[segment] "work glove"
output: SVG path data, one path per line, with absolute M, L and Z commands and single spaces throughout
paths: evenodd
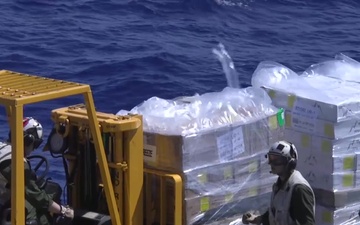
M 257 215 L 253 213 L 247 212 L 249 213 L 245 213 L 242 218 L 242 223 L 245 224 L 250 224 L 248 223 L 260 225 L 261 223 L 261 216 Z

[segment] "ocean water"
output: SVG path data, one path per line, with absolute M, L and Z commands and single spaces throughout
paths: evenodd
M 0 69 L 4 69 L 91 84 L 96 106 L 99 111 L 115 113 L 121 109 L 130 109 L 145 100 L 153 96 L 165 98 L 222 90 L 227 84 L 220 63 L 212 53 L 212 49 L 220 42 L 224 45 L 234 61 L 242 88 L 250 85 L 251 75 L 260 61 L 271 60 L 284 64 L 295 71 L 301 71 L 312 64 L 333 58 L 335 54 L 341 53 L 360 61 L 360 2 L 356 0 L 190 0 L 106 0 L 98 1 L 92 0 L 62 1 L 40 0 L 1 0 L 0 5 Z M 50 113 L 52 109 L 82 102 L 82 98 L 69 98 L 25 107 L 25 115 L 38 118 L 46 130 L 45 139 L 51 127 Z M 57 181 L 64 185 L 62 161 L 58 159 L 53 159 L 48 155 L 51 165 L 51 176 Z M 1 108 L 0 127 L 0 135 L 6 138 L 8 129 L 3 110 Z

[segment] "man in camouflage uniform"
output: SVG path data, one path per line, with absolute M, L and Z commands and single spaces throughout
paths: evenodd
M 60 205 L 53 200 L 53 196 L 46 193 L 45 190 L 39 188 L 36 175 L 33 171 L 31 171 L 30 165 L 24 157 L 25 169 L 25 197 L 26 199 L 25 203 L 26 219 L 27 223 L 43 225 L 47 225 L 52 223 L 52 217 L 50 213 L 57 214 L 72 219 L 74 213 L 72 209 Z M 10 192 L 11 188 L 11 153 L 10 134 L 9 139 L 6 143 L 0 143 L 0 204 L 4 206 L 1 208 L 9 207 L 10 200 L 11 194 Z M 24 144 L 25 158 L 42 143 L 43 129 L 40 123 L 31 117 L 28 117 L 23 120 L 24 140 Z M 5 216 L 0 214 L 0 218 Z

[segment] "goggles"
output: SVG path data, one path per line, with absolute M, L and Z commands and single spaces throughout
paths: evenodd
M 287 163 L 287 161 L 285 157 L 280 155 L 273 154 L 269 154 L 269 152 L 266 156 L 267 160 L 268 158 L 268 163 L 271 165 L 277 166 L 286 165 Z

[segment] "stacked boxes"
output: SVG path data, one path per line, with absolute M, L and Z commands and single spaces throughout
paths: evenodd
M 214 165 L 239 159 L 249 157 L 269 148 L 270 144 L 283 136 L 283 128 L 279 127 L 278 122 L 278 113 L 276 111 L 267 117 L 246 124 L 240 123 L 235 123 L 215 129 L 203 131 L 188 135 L 168 135 L 144 132 L 144 157 L 145 165 L 150 168 L 154 168 L 174 172 L 181 172 L 198 168 L 210 165 Z
M 205 167 L 206 168 L 197 169 L 185 172 L 185 187 L 186 223 L 183 224 L 192 224 L 196 221 L 201 224 L 216 218 L 223 219 L 229 215 L 244 213 L 237 205 L 247 201 L 247 207 L 242 206 L 243 210 L 257 209 L 261 209 L 265 210 L 268 205 L 270 189 L 274 181 L 272 176 L 261 177 L 263 170 L 268 169 L 260 158 L 265 154 L 259 153 L 253 156 L 237 160 L 227 163 L 222 163 Z M 259 196 L 263 197 L 262 203 L 258 200 Z
M 267 117 L 253 121 L 247 124 L 235 124 L 186 136 L 169 136 L 161 134 L 149 133 L 144 133 L 144 160 L 146 168 L 155 169 L 181 174 L 184 182 L 184 224 L 200 224 L 214 220 L 221 219 L 235 213 L 240 214 L 248 210 L 257 209 L 266 210 L 269 203 L 272 184 L 275 182 L 276 176 L 269 174 L 270 169 L 265 156 L 272 142 L 282 139 L 284 127 L 278 126 L 278 112 Z M 169 211 L 167 217 L 168 223 L 172 224 L 174 212 Z M 173 206 L 169 205 L 167 209 L 173 209 Z M 169 200 L 170 205 L 174 202 Z M 172 194 L 170 190 L 168 197 Z
M 284 135 L 287 140 L 295 144 L 299 153 L 298 169 L 309 182 L 313 188 L 316 195 L 317 205 L 316 215 L 317 219 L 316 224 L 338 224 L 347 220 L 355 211 L 351 211 L 350 209 L 356 208 L 356 215 L 359 210 L 359 206 L 355 204 L 360 202 L 360 163 L 360 159 L 359 155 L 360 147 L 360 99 L 353 98 L 360 95 L 360 84 L 349 82 L 340 81 L 336 79 L 319 75 L 314 77 L 304 77 L 304 82 L 311 83 L 312 79 L 316 79 L 315 84 L 323 79 L 325 83 L 335 82 L 331 90 L 323 86 L 317 87 L 319 93 L 312 93 L 313 99 L 309 98 L 312 95 L 301 90 L 292 91 L 292 94 L 284 90 L 280 90 L 275 88 L 265 87 L 275 106 L 286 108 L 285 117 L 286 130 Z M 330 99 L 329 90 L 334 97 Z M 342 96 L 344 92 L 347 92 L 345 96 Z M 351 98 L 345 98 L 353 94 Z
M 157 98 L 151 98 L 132 110 L 131 113 L 142 114 L 144 119 L 144 164 L 146 169 L 181 175 L 183 182 L 183 211 L 182 220 L 184 225 L 197 224 L 203 224 L 236 215 L 240 216 L 248 210 L 265 210 L 269 207 L 271 188 L 277 177 L 269 173 L 270 169 L 264 156 L 273 142 L 283 139 L 284 123 L 284 112 L 271 104 L 271 99 L 263 89 L 250 87 L 243 89 L 236 89 L 226 88 L 221 92 L 209 93 L 199 96 L 187 98 L 186 102 L 181 99 L 173 100 L 165 100 Z M 146 188 L 145 205 L 153 207 L 150 211 L 148 208 L 145 216 L 148 223 L 164 221 L 164 217 L 160 218 L 161 203 L 166 204 L 166 224 L 173 224 L 174 218 L 174 187 L 171 181 L 161 181 L 156 177 L 149 182 L 149 175 L 145 180 Z M 167 192 L 161 197 L 162 192 Z
M 334 140 L 323 138 L 303 132 L 295 131 L 291 129 L 286 129 L 285 134 L 286 139 L 294 143 L 298 147 L 299 155 L 298 168 L 310 183 L 313 188 L 336 192 L 349 190 L 356 187 L 355 182 L 356 181 L 357 159 L 356 154 L 350 150 L 354 139 L 360 139 L 355 137 L 341 140 Z
M 316 224 L 325 225 L 332 225 L 337 224 L 335 225 L 348 224 L 358 224 L 360 223 L 358 217 L 359 217 L 358 212 L 359 212 L 360 204 L 358 203 L 354 203 L 356 204 L 350 204 L 345 207 L 336 208 L 334 207 L 325 207 L 320 205 L 316 205 L 316 214 L 315 221 L 316 219 Z

